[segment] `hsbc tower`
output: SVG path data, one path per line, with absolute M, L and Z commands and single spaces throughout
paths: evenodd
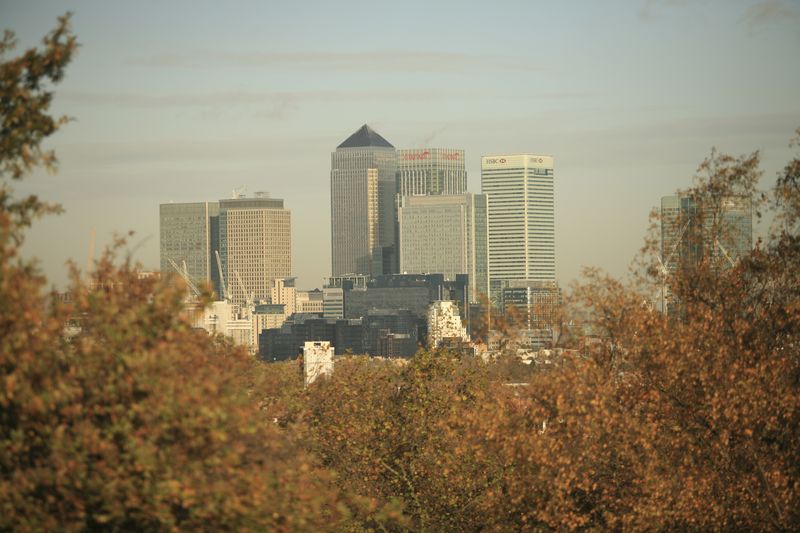
M 488 270 L 490 297 L 497 304 L 503 282 L 512 280 L 555 281 L 554 159 L 550 156 L 526 154 L 482 156 L 481 161 L 481 190 L 487 196 Z

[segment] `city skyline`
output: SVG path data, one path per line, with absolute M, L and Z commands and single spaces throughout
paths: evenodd
M 362 10 L 354 2 L 306 9 L 239 3 L 232 9 L 176 3 L 155 8 L 85 2 L 0 3 L 4 28 L 16 31 L 21 49 L 34 45 L 65 9 L 73 10 L 73 26 L 82 45 L 63 83 L 56 90 L 54 110 L 77 118 L 48 143 L 61 159 L 57 176 L 39 172 L 16 188 L 62 204 L 67 213 L 42 220 L 29 235 L 24 254 L 40 258 L 49 281 L 63 286 L 67 278 L 64 262 L 71 257 L 83 268 L 92 228 L 97 228 L 97 250 L 114 236 L 135 229 L 130 248 L 147 269 L 159 263 L 158 205 L 171 201 L 196 202 L 226 197 L 231 189 L 265 190 L 285 200 L 293 213 L 293 274 L 302 288 L 319 287 L 330 268 L 329 188 L 331 148 L 365 122 L 399 147 L 453 147 L 464 150 L 469 191 L 479 192 L 480 156 L 492 153 L 548 153 L 558 158 L 556 222 L 558 229 L 557 278 L 562 287 L 578 276 L 582 266 L 597 266 L 622 276 L 644 240 L 648 213 L 662 196 L 691 185 L 692 173 L 713 147 L 735 155 L 762 149 L 765 187 L 790 156 L 788 141 L 800 121 L 800 72 L 787 67 L 800 50 L 796 29 L 800 10 L 795 2 L 753 2 L 633 2 L 610 6 L 550 6 L 511 2 L 468 9 L 447 2 L 434 7 L 409 4 L 386 21 L 386 9 Z M 530 21 L 538 22 L 535 45 L 526 36 Z

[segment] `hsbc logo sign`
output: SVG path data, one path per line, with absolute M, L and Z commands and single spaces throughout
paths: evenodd
M 536 163 L 542 163 L 544 162 L 543 158 L 537 158 L 533 157 L 535 158 L 531 158 L 531 162 Z
M 486 164 L 504 164 L 506 163 L 506 159 L 504 158 L 487 158 L 485 161 Z

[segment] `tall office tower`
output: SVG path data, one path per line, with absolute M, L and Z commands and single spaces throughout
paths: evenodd
M 449 195 L 466 193 L 467 187 L 467 176 L 464 159 L 464 150 L 433 148 L 420 148 L 418 149 L 404 149 L 398 150 L 397 167 L 397 192 L 400 197 L 414 195 L 435 195 L 442 194 Z
M 519 154 L 483 156 L 481 162 L 481 178 L 482 192 L 487 195 L 488 254 L 490 297 L 495 304 L 500 304 L 502 281 L 510 280 L 555 281 L 555 239 L 553 158 L 549 156 Z
M 160 205 L 160 269 L 164 276 L 177 274 L 175 268 L 170 261 L 171 260 L 182 270 L 185 262 L 187 272 L 191 280 L 197 285 L 207 282 L 214 283 L 215 289 L 218 284 L 218 271 L 215 264 L 214 251 L 217 247 L 219 202 L 195 202 L 193 203 L 169 203 Z
M 488 295 L 488 280 L 486 274 L 487 249 L 486 236 L 486 195 L 467 194 L 454 195 L 402 196 L 398 214 L 400 262 L 400 272 L 406 274 L 441 273 L 447 281 L 455 280 L 457 274 L 468 274 L 470 287 L 470 302 L 478 302 L 481 295 Z
M 694 267 L 704 260 L 709 260 L 713 268 L 725 269 L 731 267 L 742 257 L 751 251 L 753 246 L 752 227 L 752 204 L 749 197 L 733 196 L 717 199 L 683 196 L 666 196 L 661 198 L 661 266 L 665 275 L 676 272 L 680 267 Z M 662 309 L 669 308 L 669 296 L 665 285 L 662 294 Z
M 220 200 L 219 231 L 220 251 L 226 288 L 231 300 L 239 305 L 252 297 L 255 302 L 270 299 L 273 280 L 277 278 L 285 278 L 291 276 L 291 240 L 290 213 L 283 205 L 283 200 L 269 198 L 265 193 L 256 193 L 255 198 L 239 198 L 227 200 Z
M 395 236 L 396 209 L 395 205 L 397 156 L 395 148 L 381 136 L 365 124 L 338 146 L 331 156 L 331 223 L 332 245 L 332 276 L 351 274 L 377 275 L 394 272 L 396 263 Z

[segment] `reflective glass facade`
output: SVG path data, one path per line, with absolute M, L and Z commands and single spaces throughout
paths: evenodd
M 175 269 L 169 262 L 170 258 L 182 269 L 185 262 L 188 273 L 193 282 L 198 285 L 207 282 L 212 282 L 216 285 L 217 279 L 216 266 L 213 262 L 213 253 L 218 235 L 218 223 L 219 206 L 218 202 L 196 202 L 192 203 L 177 203 L 161 204 L 159 209 L 160 261 L 161 272 L 165 275 L 176 275 Z

